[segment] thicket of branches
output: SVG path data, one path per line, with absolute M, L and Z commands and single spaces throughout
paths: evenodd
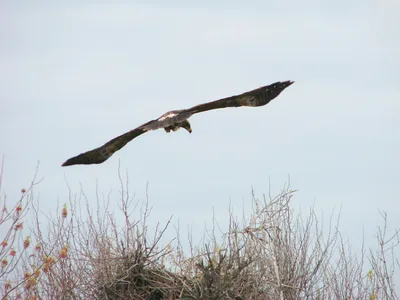
M 229 230 L 220 237 L 212 231 L 201 245 L 195 245 L 190 241 L 188 249 L 184 249 L 178 232 L 174 232 L 176 237 L 168 243 L 162 242 L 162 237 L 169 228 L 170 223 L 158 226 L 155 231 L 149 232 L 148 221 L 150 210 L 147 202 L 137 208 L 121 179 L 121 195 L 119 199 L 107 199 L 108 203 L 118 203 L 124 219 L 122 223 L 117 220 L 115 206 L 101 208 L 89 206 L 95 201 L 87 199 L 82 191 L 79 198 L 71 195 L 53 217 L 40 212 L 38 202 L 33 198 L 32 189 L 37 183 L 35 178 L 30 187 L 22 190 L 20 199 L 9 201 L 1 190 L 1 180 L 4 173 L 0 172 L 0 222 L 2 238 L 0 248 L 0 295 L 5 299 L 222 299 L 398 299 L 393 282 L 394 273 L 399 267 L 399 262 L 393 255 L 394 249 L 399 243 L 399 232 L 388 235 L 386 214 L 382 214 L 382 226 L 377 229 L 377 251 L 364 249 L 357 255 L 353 253 L 338 231 L 338 218 L 331 221 L 328 229 L 323 229 L 313 209 L 304 217 L 294 211 L 290 204 L 295 193 L 287 187 L 276 197 L 252 197 L 253 209 L 251 217 L 238 219 L 232 214 L 228 222 Z M 141 209 L 141 217 L 137 220 L 133 218 L 132 209 Z M 29 229 L 25 223 L 29 219 L 34 220 Z

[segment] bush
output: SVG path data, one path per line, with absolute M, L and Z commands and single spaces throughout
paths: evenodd
M 392 278 L 400 265 L 393 255 L 393 249 L 400 243 L 398 230 L 393 236 L 387 236 L 387 215 L 382 213 L 383 227 L 377 230 L 378 251 L 362 251 L 358 257 L 346 246 L 337 228 L 339 217 L 333 223 L 333 216 L 328 230 L 323 230 L 313 209 L 305 218 L 295 212 L 290 204 L 295 193 L 288 185 L 277 197 L 259 199 L 253 195 L 253 211 L 250 218 L 239 221 L 231 212 L 228 222 L 229 230 L 219 238 L 214 229 L 202 245 L 195 245 L 190 241 L 190 249 L 183 249 L 178 231 L 175 239 L 163 244 L 162 239 L 169 227 L 171 220 L 163 226 L 158 225 L 154 232 L 148 232 L 148 218 L 151 211 L 146 200 L 142 205 L 139 220 L 134 220 L 132 213 L 136 206 L 121 179 L 120 211 L 110 210 L 108 205 L 112 199 L 106 199 L 104 207 L 98 204 L 95 215 L 84 193 L 78 198 L 70 195 L 68 203 L 61 207 L 55 216 L 44 216 L 39 212 L 38 203 L 33 201 L 32 189 L 38 182 L 34 179 L 31 186 L 22 192 L 21 198 L 9 210 L 5 205 L 5 197 L 1 199 L 4 208 L 0 221 L 2 230 L 7 229 L 0 253 L 3 267 L 0 274 L 0 291 L 3 298 L 42 299 L 280 299 L 398 299 Z M 31 219 L 34 220 L 28 236 L 16 229 L 26 216 L 28 206 L 32 207 Z M 44 217 L 48 220 L 47 229 L 42 229 L 38 220 Z M 121 226 L 117 221 L 116 213 L 122 213 L 124 221 Z M 78 204 L 86 203 L 84 210 Z

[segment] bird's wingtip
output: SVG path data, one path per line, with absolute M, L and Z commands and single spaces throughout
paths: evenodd
M 65 162 L 63 162 L 61 166 L 64 167 L 73 165 L 78 164 L 79 164 L 82 162 L 76 159 L 80 157 L 80 155 L 72 158 L 67 159 Z
M 294 83 L 294 81 L 290 80 L 285 81 L 279 82 L 281 87 L 284 89 L 288 87 Z

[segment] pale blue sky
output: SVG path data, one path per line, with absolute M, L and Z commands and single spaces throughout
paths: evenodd
M 391 225 L 399 227 L 400 213 L 400 117 L 400 54 L 400 6 L 398 1 L 322 1 L 281 2 L 205 1 L 195 6 L 177 1 L 171 6 L 133 2 L 129 4 L 82 4 L 78 1 L 69 1 L 69 5 L 3 1 L 0 5 L 0 118 L 1 154 L 5 156 L 3 191 L 14 200 L 22 186 L 27 186 L 40 159 L 40 175 L 45 180 L 35 189 L 44 210 L 54 208 L 57 201 L 64 203 L 68 194 L 65 177 L 73 190 L 78 192 L 81 184 L 88 195 L 94 195 L 96 180 L 104 194 L 111 189 L 117 199 L 119 187 L 117 172 L 119 161 L 122 170 L 128 172 L 131 192 L 139 199 L 144 199 L 147 182 L 155 220 L 165 221 L 173 214 L 185 229 L 187 224 L 199 232 L 210 219 L 212 211 L 223 221 L 230 202 L 238 214 L 251 200 L 251 186 L 259 196 L 269 191 L 269 181 L 274 195 L 281 189 L 290 176 L 293 188 L 299 190 L 294 200 L 295 206 L 306 212 L 312 204 L 326 215 L 342 206 L 341 231 L 358 245 L 363 230 L 369 242 L 380 222 L 378 209 L 388 212 Z M 103 164 L 61 168 L 61 163 L 70 157 L 101 145 L 110 139 L 170 110 L 184 108 L 242 92 L 281 80 L 295 80 L 294 84 L 266 107 L 230 109 L 209 112 L 191 117 L 193 134 L 182 131 L 170 134 L 160 131 L 148 133 L 134 140 Z

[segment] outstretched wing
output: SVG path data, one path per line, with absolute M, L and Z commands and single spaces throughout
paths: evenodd
M 186 110 L 188 112 L 192 115 L 193 114 L 215 109 L 230 107 L 250 106 L 254 107 L 257 106 L 261 106 L 265 105 L 275 98 L 287 87 L 291 85 L 295 81 L 286 81 L 282 82 L 276 82 L 267 86 L 264 86 L 248 92 L 242 94 L 229 97 L 199 105 L 193 107 Z
M 65 161 L 61 166 L 68 166 L 78 164 L 98 164 L 103 162 L 109 158 L 114 153 L 123 147 L 133 139 L 148 131 L 168 127 L 174 124 L 183 122 L 193 115 L 193 114 L 210 110 L 229 107 L 252 106 L 260 106 L 265 105 L 280 94 L 284 89 L 293 83 L 293 81 L 285 81 L 283 82 L 278 82 L 238 95 L 225 98 L 211 102 L 195 106 L 189 109 L 172 111 L 168 112 L 157 119 L 144 124 L 136 128 L 111 140 L 102 146 L 98 148 L 82 153 Z
M 79 164 L 99 164 L 103 162 L 108 159 L 111 155 L 123 147 L 129 142 L 133 139 L 148 131 L 147 126 L 157 120 L 153 120 L 140 126 L 139 127 L 117 137 L 111 140 L 102 146 L 97 148 L 80 154 L 65 161 L 61 166 L 67 166 Z

